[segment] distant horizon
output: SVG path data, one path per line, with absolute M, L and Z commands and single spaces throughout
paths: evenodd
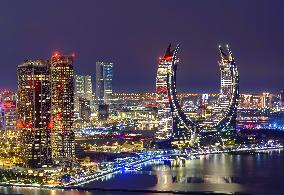
M 96 60 L 95 59 L 94 68 L 96 63 L 97 62 L 102 62 L 100 61 L 109 62 L 113 62 L 114 64 L 114 76 L 113 80 L 114 88 L 114 93 L 145 93 L 149 92 L 150 93 L 154 93 L 155 89 L 155 81 L 156 77 L 151 78 L 154 82 L 153 83 L 152 90 L 143 91 L 135 90 L 125 90 L 123 91 L 117 80 L 116 76 L 118 76 L 115 71 L 117 68 L 115 64 L 115 62 L 108 60 Z M 55 53 L 59 53 L 58 52 L 62 55 L 75 55 L 74 70 L 74 75 L 88 75 L 92 77 L 93 91 L 95 92 L 95 67 L 94 69 L 94 71 L 90 74 L 91 73 L 85 74 L 83 74 L 77 73 L 81 71 L 75 71 L 79 69 L 76 65 L 76 52 L 71 52 L 70 54 L 66 54 L 60 51 L 56 50 L 50 53 L 50 57 L 51 56 Z M 211 92 L 213 91 L 206 92 L 206 90 L 202 91 L 198 89 L 197 90 L 189 91 L 185 89 L 179 89 L 179 80 L 183 80 L 183 82 L 184 82 L 186 78 L 180 78 L 179 73 L 182 73 L 183 65 L 179 65 L 179 66 L 177 78 L 178 79 L 177 90 L 181 93 L 196 93 L 201 94 L 206 93 L 220 93 L 218 92 Z M 243 94 L 250 93 L 257 94 L 265 92 L 268 92 L 274 94 L 279 94 L 282 90 L 283 92 L 284 88 L 277 91 L 274 89 L 263 89 L 265 90 L 258 89 L 251 91 L 248 89 L 243 90 L 241 86 L 240 87 L 240 93 Z M 22 63 L 26 60 L 47 60 L 50 58 L 43 58 L 37 57 L 39 58 L 25 58 L 22 62 L 15 66 L 15 75 L 17 75 L 17 66 Z M 1 88 L 1 84 L 4 80 L 0 80 L 0 91 L 7 89 L 7 90 L 11 90 L 16 91 L 17 89 L 17 81 L 15 82 L 15 86 L 10 88 Z M 216 65 L 215 70 L 216 68 L 216 74 L 214 75 L 220 76 L 217 63 L 215 63 Z M 218 76 L 216 82 L 214 83 L 215 89 L 220 83 Z M 157 60 L 156 67 L 152 67 L 157 71 L 158 63 L 158 59 L 157 57 L 156 62 Z M 138 90 L 140 88 L 139 84 L 138 86 Z M 242 81 L 240 78 L 240 82 L 242 83 Z M 184 86 L 187 83 L 183 83 Z M 204 86 L 202 81 L 201 84 Z
M 69 0 L 67 7 L 65 1 L 58 1 L 38 2 L 30 0 L 16 1 L 16 7 L 14 1 L 6 1 L 1 3 L 0 22 L 1 26 L 0 35 L 0 67 L 2 71 L 0 83 L 0 88 L 16 88 L 16 67 L 26 59 L 43 59 L 50 56 L 55 51 L 68 54 L 76 53 L 75 70 L 77 74 L 86 74 L 95 75 L 95 61 L 110 61 L 114 63 L 114 70 L 113 87 L 114 91 L 137 91 L 154 90 L 158 59 L 165 51 L 169 43 L 176 44 L 181 43 L 179 56 L 180 62 L 177 85 L 178 90 L 198 92 L 207 91 L 219 91 L 219 70 L 217 62 L 219 60 L 218 45 L 224 45 L 229 44 L 239 68 L 240 80 L 240 91 L 266 91 L 277 92 L 283 90 L 283 76 L 284 26 L 283 22 L 284 14 L 282 9 L 284 2 L 280 1 L 253 0 L 249 1 L 229 1 L 225 0 L 215 1 L 196 1 L 180 0 L 178 4 L 168 0 L 144 1 L 136 1 L 126 0 L 122 2 L 114 0 L 104 1 L 85 1 Z

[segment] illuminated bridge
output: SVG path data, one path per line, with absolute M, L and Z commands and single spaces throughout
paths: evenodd
M 236 119 L 239 96 L 239 79 L 238 70 L 232 53 L 228 45 L 226 46 L 227 52 L 225 53 L 220 45 L 219 48 L 221 59 L 219 63 L 221 74 L 221 90 L 215 106 L 216 110 L 215 114 L 218 118 L 217 122 L 213 123 L 211 127 L 213 133 L 208 136 L 222 140 L 226 139 L 226 135 L 234 132 L 236 125 Z M 172 124 L 171 143 L 180 147 L 185 146 L 191 146 L 199 142 L 200 135 L 204 132 L 204 128 L 186 116 L 177 98 L 176 80 L 178 60 L 177 56 L 179 48 L 178 44 L 175 49 L 172 50 L 170 44 L 165 54 L 160 60 L 164 62 L 164 64 L 168 64 L 167 71 L 167 92 L 172 120 Z

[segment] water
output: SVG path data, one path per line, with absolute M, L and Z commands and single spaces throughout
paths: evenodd
M 138 190 L 177 191 L 183 192 L 194 191 L 235 192 L 254 194 L 284 194 L 284 185 L 283 181 L 284 169 L 284 151 L 275 150 L 268 153 L 251 155 L 247 154 L 239 155 L 221 154 L 207 155 L 195 160 L 187 161 L 181 166 L 176 166 L 168 161 L 152 164 L 145 165 L 141 171 L 137 172 L 127 172 L 116 174 L 102 180 L 89 183 L 84 185 L 87 190 L 70 190 L 66 191 L 62 190 L 55 190 L 13 187 L 0 187 L 0 193 L 33 194 L 53 195 L 70 194 L 74 195 L 103 194 L 137 194 L 138 192 L 132 192 L 94 191 L 90 188 L 119 189 Z

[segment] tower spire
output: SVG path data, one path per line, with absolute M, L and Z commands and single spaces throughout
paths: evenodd
M 223 59 L 227 59 L 227 56 L 224 52 L 221 45 L 219 45 L 219 51 L 222 58 Z
M 227 43 L 226 47 L 229 55 L 229 59 L 232 63 L 234 60 L 234 58 L 231 50 L 230 49 L 229 45 Z
M 165 56 L 173 55 L 172 54 L 171 47 L 171 43 L 170 43 L 166 51 Z

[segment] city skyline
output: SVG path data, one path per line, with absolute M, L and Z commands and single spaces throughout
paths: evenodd
M 120 3 L 113 2 L 110 7 L 104 2 L 90 2 L 80 3 L 81 9 L 85 11 L 76 10 L 78 3 L 71 1 L 68 8 L 64 7 L 62 2 L 57 2 L 55 7 L 52 3 L 37 3 L 30 1 L 24 3 L 18 2 L 19 6 L 15 7 L 9 2 L 3 4 L 7 9 L 1 11 L 4 17 L 0 17 L 0 23 L 2 24 L 0 54 L 2 60 L 1 68 L 5 70 L 0 83 L 0 89 L 11 88 L 16 90 L 16 68 L 25 58 L 34 59 L 42 58 L 47 59 L 55 50 L 64 53 L 75 53 L 75 73 L 82 75 L 89 74 L 95 79 L 95 61 L 110 61 L 114 63 L 113 92 L 141 92 L 145 91 L 154 92 L 158 57 L 162 55 L 163 48 L 173 40 L 173 44 L 178 43 L 183 44 L 180 56 L 179 77 L 177 83 L 179 92 L 197 92 L 201 93 L 218 92 L 219 86 L 219 80 L 216 48 L 221 44 L 230 44 L 234 51 L 242 78 L 240 82 L 241 89 L 240 93 L 269 91 L 275 93 L 280 93 L 283 89 L 281 82 L 281 78 L 284 67 L 281 60 L 283 36 L 283 31 L 281 7 L 282 1 L 276 1 L 272 4 L 265 1 L 242 1 L 238 3 L 225 1 L 213 2 L 207 2 L 206 9 L 201 2 L 182 1 L 173 5 L 164 1 L 163 8 L 159 6 L 161 2 L 151 2 L 151 9 L 146 2 L 137 3 L 129 2 L 125 7 Z M 144 22 L 143 16 L 146 11 L 151 20 Z M 40 13 L 49 10 L 53 12 L 47 17 Z M 175 28 L 170 28 L 166 26 L 174 24 Z M 28 12 L 25 10 L 31 10 L 31 4 L 34 12 Z M 166 12 L 172 13 L 165 18 Z M 110 10 L 106 13 L 101 11 L 106 9 Z M 50 29 L 51 33 L 42 33 Z M 62 15 L 61 10 L 67 14 Z M 128 14 L 133 16 L 130 20 Z M 54 25 L 56 30 L 51 30 Z M 11 12 L 12 8 L 17 10 Z M 254 7 L 257 2 L 258 7 Z
M 59 195 L 63 193 L 96 194 L 151 193 L 182 194 L 282 194 L 283 188 L 282 176 L 284 160 L 284 92 L 283 80 L 284 22 L 283 1 L 253 0 L 248 1 L 208 0 L 154 0 L 108 0 L 22 1 L 11 0 L 2 3 L 0 9 L 0 66 L 1 70 L 0 91 L 0 194 L 50 194 Z

